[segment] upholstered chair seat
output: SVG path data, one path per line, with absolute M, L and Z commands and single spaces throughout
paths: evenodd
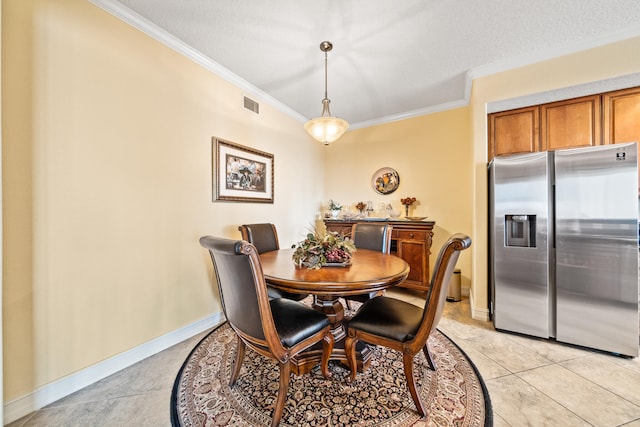
M 418 412 L 421 416 L 426 417 L 426 411 L 417 391 L 413 370 L 414 358 L 421 350 L 424 354 L 429 368 L 435 371 L 436 365 L 429 351 L 428 338 L 436 328 L 441 317 L 450 280 L 461 251 L 471 246 L 471 240 L 467 235 L 455 234 L 442 247 L 436 262 L 428 293 L 423 308 L 409 303 L 385 296 L 380 296 L 366 301 L 348 323 L 347 337 L 345 341 L 345 350 L 351 371 L 350 380 L 355 381 L 357 372 L 356 353 L 356 342 L 362 341 L 375 345 L 385 346 L 401 353 L 407 385 Z
M 349 327 L 360 330 L 364 332 L 401 342 L 405 342 L 414 338 L 416 334 L 423 316 L 423 309 L 417 306 L 407 302 L 392 298 L 375 298 L 367 302 L 366 310 L 363 310 L 349 322 Z
M 285 298 L 279 298 L 270 300 L 270 305 L 276 329 L 281 342 L 286 347 L 292 347 L 306 339 L 316 334 L 330 325 L 328 317 L 322 313 L 299 303 Z
M 330 321 L 326 315 L 299 302 L 283 298 L 269 299 L 258 252 L 254 245 L 244 240 L 231 240 L 208 236 L 200 238 L 201 245 L 209 251 L 213 263 L 214 273 L 224 313 L 237 338 L 237 348 L 233 369 L 228 384 L 233 387 L 240 374 L 246 347 L 248 346 L 259 354 L 277 361 L 280 369 L 279 385 L 272 415 L 272 427 L 278 425 L 283 413 L 292 367 L 292 359 L 301 352 L 322 342 L 321 371 L 325 378 L 329 377 L 328 363 L 334 344 Z M 272 393 L 270 389 L 263 393 Z

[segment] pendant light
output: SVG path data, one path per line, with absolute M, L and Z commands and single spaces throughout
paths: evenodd
M 320 45 L 320 49 L 325 55 L 325 93 L 322 101 L 323 107 L 321 117 L 310 120 L 304 124 L 304 128 L 314 139 L 327 145 L 341 137 L 345 133 L 349 126 L 348 122 L 340 118 L 331 116 L 329 104 L 330 104 L 327 94 L 327 52 L 331 51 L 333 47 L 332 43 L 328 41 L 323 41 Z

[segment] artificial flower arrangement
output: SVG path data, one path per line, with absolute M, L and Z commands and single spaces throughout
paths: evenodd
M 411 206 L 415 201 L 416 203 L 416 198 L 414 197 L 407 197 L 401 199 L 401 203 L 405 206 L 405 212 L 408 217 L 409 214 L 409 206 Z
M 304 266 L 311 269 L 318 269 L 329 264 L 349 265 L 351 260 L 352 254 L 356 249 L 354 241 L 348 237 L 344 236 L 337 232 L 326 232 L 322 235 L 315 230 L 308 234 L 304 240 L 292 246 L 295 250 L 292 257 L 296 266 L 300 267 Z

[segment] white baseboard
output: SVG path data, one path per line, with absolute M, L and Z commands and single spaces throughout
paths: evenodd
M 29 394 L 8 402 L 4 404 L 3 425 L 10 423 L 23 417 L 87 386 L 168 348 L 213 327 L 217 326 L 225 320 L 223 312 L 219 312 L 143 344 L 125 352 L 117 355 L 97 364 L 43 386 Z
M 473 293 L 470 293 L 470 297 L 471 317 L 476 320 L 487 321 L 491 320 L 490 319 L 490 314 L 489 309 L 482 309 L 475 307 L 474 301 L 473 298 Z

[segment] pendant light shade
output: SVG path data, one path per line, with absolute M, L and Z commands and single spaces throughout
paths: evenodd
M 314 139 L 327 145 L 341 137 L 345 133 L 349 126 L 348 122 L 340 118 L 331 116 L 329 104 L 330 104 L 327 94 L 327 52 L 331 50 L 333 46 L 330 42 L 325 41 L 320 44 L 320 48 L 325 54 L 325 95 L 322 101 L 323 107 L 321 117 L 310 120 L 305 123 L 304 128 Z

